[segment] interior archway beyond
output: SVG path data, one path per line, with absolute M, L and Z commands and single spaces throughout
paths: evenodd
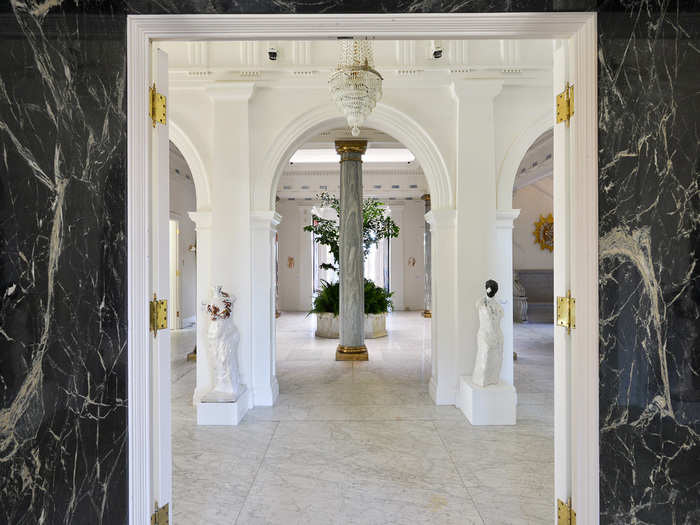
M 365 123 L 365 127 L 373 128 L 388 134 L 403 144 L 412 152 L 422 169 L 430 190 L 432 204 L 435 209 L 452 208 L 455 202 L 447 167 L 441 154 L 435 143 L 420 125 L 407 115 L 385 104 L 378 104 L 375 110 Z M 345 127 L 346 123 L 333 104 L 325 104 L 292 119 L 287 127 L 279 134 L 265 157 L 265 166 L 262 177 L 256 180 L 253 196 L 254 210 L 275 209 L 275 200 L 280 178 L 285 167 L 294 153 L 313 136 L 334 128 Z

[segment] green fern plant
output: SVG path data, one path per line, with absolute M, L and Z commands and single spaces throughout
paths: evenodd
M 364 279 L 364 314 L 378 314 L 387 313 L 393 306 L 391 299 L 393 292 L 387 292 L 384 288 L 378 287 L 372 280 Z M 339 313 L 340 300 L 339 293 L 339 282 L 332 283 L 322 280 L 321 287 L 313 301 L 309 314 L 328 313 L 332 313 L 337 316 Z

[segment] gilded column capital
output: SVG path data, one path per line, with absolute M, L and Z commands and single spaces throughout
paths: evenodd
M 367 148 L 367 140 L 339 140 L 335 142 L 335 146 L 336 152 L 342 156 L 348 153 L 358 153 L 361 155 L 365 153 Z

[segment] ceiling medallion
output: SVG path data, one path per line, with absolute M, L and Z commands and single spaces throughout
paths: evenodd
M 535 229 L 533 233 L 535 237 L 535 243 L 540 245 L 541 250 L 548 250 L 552 252 L 554 247 L 553 240 L 553 217 L 551 213 L 546 217 L 541 214 L 539 220 L 535 224 Z
M 352 135 L 356 137 L 361 133 L 359 128 L 375 107 L 377 102 L 382 97 L 382 77 L 374 68 L 373 50 L 371 41 L 365 40 L 343 40 L 341 44 L 341 52 L 338 66 L 329 79 L 330 93 L 335 103 L 345 116 L 349 125 L 352 129 Z

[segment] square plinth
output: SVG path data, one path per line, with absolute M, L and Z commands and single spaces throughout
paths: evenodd
M 352 348 L 352 350 L 346 350 L 339 344 L 336 351 L 336 361 L 368 361 L 368 353 L 366 347 L 356 348 Z
M 197 424 L 205 426 L 234 426 L 239 424 L 249 409 L 250 394 L 246 387 L 234 402 L 201 402 L 197 403 Z
M 460 376 L 459 391 L 457 398 L 457 405 L 462 411 L 472 425 L 478 426 L 485 425 L 512 425 L 516 424 L 517 393 L 513 385 L 501 381 L 497 384 L 483 387 L 473 384 L 471 376 Z

